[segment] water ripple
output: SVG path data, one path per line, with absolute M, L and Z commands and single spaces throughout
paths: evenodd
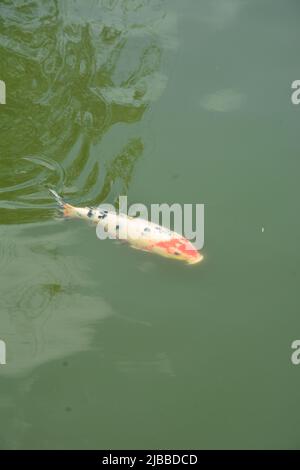
M 115 1 L 101 0 L 72 0 L 65 2 L 35 0 L 27 4 L 8 0 L 0 5 L 0 18 L 1 24 L 0 47 L 1 72 L 8 85 L 7 105 L 1 109 L 0 129 L 4 137 L 0 142 L 0 219 L 2 223 L 31 222 L 52 217 L 52 212 L 46 210 L 50 203 L 46 189 L 50 186 L 79 199 L 81 203 L 100 203 L 105 198 L 127 192 L 134 168 L 143 152 L 143 136 L 138 134 L 121 144 L 114 154 L 107 155 L 108 151 L 103 142 L 104 135 L 112 132 L 115 140 L 119 138 L 116 123 L 126 123 L 132 126 L 142 119 L 151 102 L 156 100 L 164 90 L 167 80 L 164 70 L 165 56 L 175 34 L 175 21 L 166 11 L 162 0 L 119 0 Z

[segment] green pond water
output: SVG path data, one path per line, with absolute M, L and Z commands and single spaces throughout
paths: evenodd
M 300 108 L 291 103 L 291 83 L 300 77 L 299 39 L 300 3 L 295 0 L 95 0 L 32 1 L 0 0 L 0 79 L 6 83 L 6 105 L 0 105 L 0 339 L 6 343 L 6 365 L 0 365 L 0 448 L 4 449 L 269 448 L 300 448 L 300 368 L 291 363 L 291 343 L 300 337 L 299 293 L 299 232 Z M 105 202 L 115 203 L 120 195 L 128 195 L 128 203 L 205 203 L 205 228 L 204 261 L 193 267 L 97 239 L 95 229 L 82 221 L 64 221 L 58 218 L 56 205 L 47 192 L 50 186 L 75 205 L 96 205 Z

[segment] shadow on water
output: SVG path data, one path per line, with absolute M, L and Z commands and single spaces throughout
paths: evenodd
M 163 52 L 172 47 L 173 22 L 164 10 L 162 0 L 93 0 L 16 2 L 11 0 L 0 3 L 0 46 L 1 78 L 7 83 L 7 104 L 1 107 L 0 122 L 0 267 L 1 287 L 0 306 L 1 316 L 0 333 L 5 334 L 8 345 L 8 364 L 1 369 L 1 374 L 16 374 L 59 357 L 90 349 L 95 323 L 115 314 L 114 310 L 92 278 L 87 260 L 80 256 L 80 241 L 76 239 L 77 226 L 73 226 L 71 238 L 69 228 L 53 221 L 55 203 L 49 198 L 47 187 L 53 187 L 74 202 L 97 205 L 104 200 L 115 202 L 119 194 L 127 194 L 136 164 L 144 150 L 143 138 L 137 125 L 141 120 L 150 104 L 158 98 L 166 85 L 167 79 L 163 72 Z M 105 147 L 103 143 L 104 135 L 114 144 Z

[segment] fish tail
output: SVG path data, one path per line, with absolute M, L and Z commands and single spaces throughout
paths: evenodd
M 49 191 L 50 193 L 55 199 L 61 208 L 62 207 L 66 204 L 65 203 L 61 196 L 59 196 L 57 192 L 49 188 Z
M 61 196 L 59 196 L 57 192 L 51 189 L 49 189 L 50 194 L 54 197 L 59 206 L 63 213 L 63 216 L 66 217 L 72 217 L 74 214 L 74 210 L 73 206 L 65 202 Z

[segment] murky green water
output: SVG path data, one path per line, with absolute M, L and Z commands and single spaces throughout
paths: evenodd
M 7 343 L 7 365 L 0 365 L 0 448 L 299 448 L 299 410 L 300 368 L 291 364 L 291 342 L 300 337 L 299 292 L 299 109 L 290 102 L 290 82 L 300 78 L 298 51 L 300 8 L 297 0 L 148 0 L 89 0 L 36 1 L 0 0 L 0 79 L 7 83 L 7 104 L 0 107 L 0 338 Z M 199 265 L 188 267 L 98 239 L 93 229 L 82 222 L 57 220 L 55 204 L 48 196 L 47 187 L 54 187 L 70 201 L 81 205 L 115 202 L 120 194 L 127 194 L 130 202 L 205 203 L 205 260 Z

